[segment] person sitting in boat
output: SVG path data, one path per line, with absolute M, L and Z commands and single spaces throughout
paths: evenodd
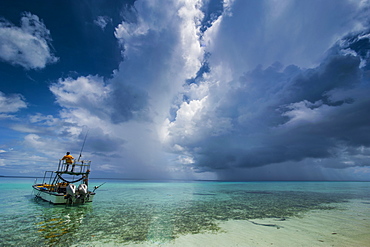
M 73 172 L 75 165 L 73 162 L 74 158 L 71 154 L 70 156 L 70 152 L 67 152 L 65 156 L 61 159 L 66 161 L 64 162 L 67 164 L 66 171 L 67 173 L 69 166 L 69 165 L 73 164 L 72 167 L 71 173 L 72 172 Z

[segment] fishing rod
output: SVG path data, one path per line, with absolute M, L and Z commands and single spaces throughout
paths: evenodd
M 97 189 L 106 183 L 106 182 L 102 183 L 101 185 L 97 186 L 95 186 L 93 191 L 94 193 L 96 189 Z
M 89 130 L 88 128 L 84 139 L 84 140 L 80 153 L 78 160 L 79 162 L 82 155 L 82 153 L 86 140 Z

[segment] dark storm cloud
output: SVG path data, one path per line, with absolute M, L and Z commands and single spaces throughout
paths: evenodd
M 122 85 L 113 92 L 110 98 L 112 110 L 111 117 L 112 122 L 116 124 L 119 123 L 128 121 L 132 119 L 141 119 L 146 118 L 147 100 L 148 96 L 146 92 L 137 88 L 126 86 L 128 85 Z
M 103 156 L 109 158 L 112 154 L 119 153 L 120 148 L 121 146 L 124 142 L 122 139 L 103 133 L 101 129 L 97 128 L 93 128 L 95 129 L 90 129 L 88 133 L 87 134 L 86 138 L 87 140 L 85 148 L 87 150 L 94 150 L 94 152 L 99 153 L 100 156 Z M 81 141 L 84 140 L 85 136 L 82 135 L 86 133 L 81 133 L 80 137 L 79 138 Z M 83 146 L 81 142 L 80 147 Z
M 254 70 L 245 74 L 225 95 L 220 102 L 218 97 L 211 97 L 212 104 L 217 105 L 215 118 L 228 117 L 234 126 L 229 133 L 218 136 L 211 136 L 197 143 L 191 143 L 188 147 L 195 150 L 198 168 L 202 171 L 228 169 L 235 167 L 255 167 L 291 161 L 300 161 L 310 158 L 320 159 L 340 157 L 345 149 L 347 154 L 351 156 L 362 155 L 361 147 L 370 147 L 370 85 L 367 67 L 361 67 L 361 58 L 356 52 L 363 54 L 367 46 L 362 46 L 362 50 L 353 51 L 352 55 L 348 54 L 347 46 L 343 47 L 334 46 L 325 61 L 314 69 L 303 69 L 293 66 L 284 67 L 277 63 L 265 69 L 258 67 Z M 361 166 L 370 164 L 357 159 L 352 163 L 337 163 L 334 167 Z M 214 94 L 219 95 L 220 91 Z

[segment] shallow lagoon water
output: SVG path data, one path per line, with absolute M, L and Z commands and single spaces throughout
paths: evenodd
M 187 236 L 198 236 L 205 234 L 221 235 L 225 233 L 224 224 L 235 222 L 248 222 L 258 227 L 278 229 L 281 222 L 293 219 L 302 219 L 310 212 L 336 212 L 353 210 L 344 206 L 356 200 L 361 206 L 370 209 L 370 183 L 366 182 L 156 182 L 100 180 L 90 180 L 90 187 L 106 182 L 103 186 L 99 188 L 93 202 L 85 205 L 75 206 L 57 206 L 35 199 L 31 192 L 32 179 L 18 179 L 0 178 L 0 188 L 2 192 L 0 199 L 0 232 L 1 246 L 128 246 L 133 245 L 156 246 L 176 244 L 177 239 Z M 271 219 L 264 224 L 261 219 Z M 207 246 L 204 242 L 198 246 Z

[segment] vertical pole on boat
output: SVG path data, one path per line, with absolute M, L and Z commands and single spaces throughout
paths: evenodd
M 78 160 L 79 162 L 81 157 L 82 156 L 82 152 L 86 141 L 87 135 L 89 131 L 89 128 L 86 133 L 82 147 L 80 153 Z

